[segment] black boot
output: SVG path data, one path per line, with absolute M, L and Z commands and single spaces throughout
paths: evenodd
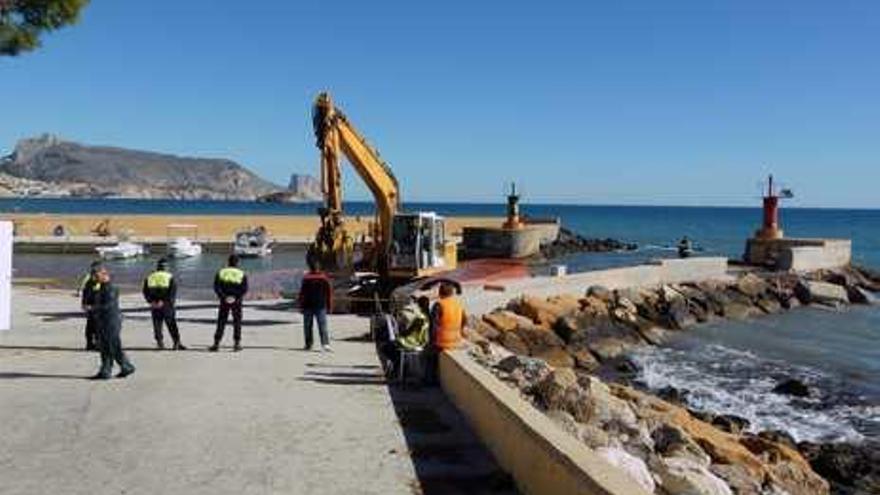
M 213 345 L 208 348 L 208 351 L 213 352 L 217 352 L 219 349 L 219 342 L 215 342 Z
M 181 350 L 187 350 L 187 347 L 182 344 L 182 343 L 178 341 L 179 342 L 175 342 L 173 349 L 174 350 L 176 351 Z
M 240 342 L 236 341 L 234 344 L 233 350 L 234 352 L 238 352 L 242 350 L 242 347 Z

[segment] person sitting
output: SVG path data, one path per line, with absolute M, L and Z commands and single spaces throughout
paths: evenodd
M 462 330 L 466 322 L 466 316 L 463 307 L 455 295 L 455 289 L 451 283 L 442 283 L 439 289 L 439 299 L 434 305 L 431 315 L 434 333 L 433 344 L 438 352 L 459 347 L 462 340 Z
M 403 352 L 422 352 L 430 342 L 430 322 L 428 314 L 429 301 L 427 297 L 422 296 L 403 307 L 397 317 L 397 328 L 401 329 L 399 335 L 395 335 L 393 339 L 380 343 L 379 350 L 387 376 L 393 376 L 398 372 Z

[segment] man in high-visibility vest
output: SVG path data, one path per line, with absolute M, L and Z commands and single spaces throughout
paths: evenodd
M 102 266 L 100 262 L 96 261 L 91 264 L 89 272 L 83 279 L 80 287 L 81 305 L 83 310 L 86 314 L 85 341 L 85 349 L 90 351 L 99 349 L 97 340 L 99 335 L 98 326 L 98 321 L 94 307 L 96 295 L 100 289 L 101 285 L 97 278 L 97 271 Z
M 167 259 L 161 258 L 158 263 L 156 270 L 148 275 L 144 280 L 142 290 L 144 298 L 150 305 L 154 332 L 157 348 L 161 349 L 165 348 L 163 337 L 163 324 L 167 326 L 173 342 L 173 350 L 186 350 L 186 347 L 182 344 L 176 320 L 175 305 L 177 286 L 173 275 L 168 269 Z
M 463 308 L 459 300 L 454 296 L 455 288 L 450 283 L 442 283 L 439 288 L 439 299 L 434 305 L 432 312 L 432 317 L 434 336 L 434 347 L 440 351 L 457 348 L 461 344 L 462 336 L 462 331 L 467 319 Z
M 228 265 L 218 271 L 214 281 L 214 290 L 219 300 L 218 317 L 216 330 L 214 338 L 214 344 L 208 349 L 214 353 L 219 349 L 229 314 L 232 313 L 233 323 L 234 351 L 241 351 L 242 300 L 248 289 L 248 282 L 245 272 L 239 268 L 239 257 L 233 253 L 228 260 Z

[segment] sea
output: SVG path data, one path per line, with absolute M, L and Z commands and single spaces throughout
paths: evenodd
M 717 322 L 679 333 L 666 347 L 641 350 L 633 356 L 641 368 L 638 379 L 646 388 L 658 390 L 670 385 L 686 392 L 688 405 L 694 409 L 737 415 L 750 420 L 752 430 L 785 430 L 798 441 L 845 441 L 880 440 L 880 307 L 853 307 L 838 311 L 805 308 L 781 315 L 761 317 L 745 322 Z M 741 258 L 746 240 L 761 223 L 761 208 L 727 207 L 629 206 L 522 204 L 523 213 L 535 218 L 560 217 L 564 226 L 586 237 L 614 239 L 637 243 L 640 249 L 631 252 L 575 254 L 557 261 L 575 272 L 622 266 L 675 255 L 675 244 L 684 235 L 693 240 L 700 254 Z M 162 215 L 192 214 L 291 215 L 315 214 L 317 204 L 274 204 L 230 201 L 4 198 L 0 200 L 0 217 L 4 213 L 132 213 Z M 880 270 L 880 210 L 786 208 L 781 211 L 781 224 L 787 236 L 848 238 L 853 240 L 853 262 Z M 91 256 L 19 254 L 12 260 L 16 277 L 69 277 L 72 281 L 90 261 Z M 223 256 L 209 254 L 198 259 L 182 260 L 175 267 L 182 285 L 209 287 L 214 271 L 223 264 Z M 404 210 L 434 211 L 447 216 L 501 216 L 505 212 L 503 204 L 447 203 L 407 203 Z M 256 273 L 294 273 L 303 268 L 303 253 L 278 253 L 266 260 L 248 260 L 245 268 Z M 110 269 L 132 287 L 153 266 L 155 258 L 131 262 L 118 262 Z M 771 389 L 781 380 L 798 377 L 815 391 L 810 398 L 795 398 L 774 394 Z M 347 214 L 372 215 L 372 203 L 352 202 L 345 205 Z

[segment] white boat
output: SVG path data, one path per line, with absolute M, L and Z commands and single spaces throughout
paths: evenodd
M 202 252 L 202 246 L 185 237 L 177 237 L 167 244 L 166 251 L 167 256 L 173 258 L 186 258 L 200 255 Z
M 109 246 L 99 246 L 95 248 L 97 253 L 101 258 L 106 260 L 123 259 L 127 259 L 145 255 L 146 251 L 144 245 L 127 241 L 121 241 L 115 245 Z
M 241 257 L 264 257 L 272 254 L 272 241 L 268 237 L 266 231 L 262 226 L 258 228 L 240 231 L 235 234 L 233 253 Z

